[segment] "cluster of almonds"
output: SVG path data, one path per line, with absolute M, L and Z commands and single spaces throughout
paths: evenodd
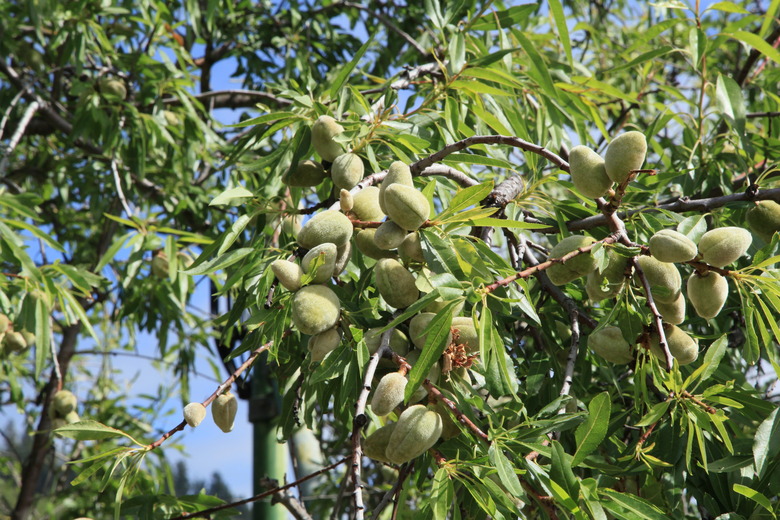
M 225 433 L 231 432 L 233 428 L 238 405 L 236 397 L 229 390 L 218 396 L 211 404 L 213 422 Z M 197 402 L 192 402 L 185 406 L 183 412 L 185 422 L 191 427 L 197 427 L 205 417 L 207 413 L 205 406 L 201 403 Z
M 49 409 L 49 416 L 52 421 L 52 429 L 56 429 L 65 425 L 79 422 L 80 418 L 77 412 L 78 400 L 76 396 L 69 390 L 61 390 L 56 392 L 53 398 L 52 405 Z
M 14 330 L 14 323 L 4 314 L 0 314 L 0 356 L 12 353 L 21 352 L 34 344 L 35 340 L 35 335 L 29 331 L 23 330 L 18 331 Z

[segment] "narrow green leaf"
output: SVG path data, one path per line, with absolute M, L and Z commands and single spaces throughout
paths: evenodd
M 568 495 L 576 501 L 579 497 L 579 482 L 572 470 L 571 458 L 565 451 L 562 445 L 557 441 L 552 441 L 551 446 L 551 458 L 550 479 L 563 487 Z
M 672 402 L 668 400 L 655 404 L 645 416 L 634 426 L 640 427 L 644 427 L 649 426 L 659 420 L 665 414 L 669 407 Z
M 559 34 L 559 40 L 562 44 L 570 67 L 573 67 L 573 63 L 572 48 L 568 28 L 567 20 L 562 6 L 560 0 L 549 0 L 549 6 Z
M 771 414 L 759 425 L 754 438 L 752 450 L 757 477 L 762 477 L 768 462 L 772 460 L 780 451 L 780 408 L 775 408 Z
M 593 452 L 604 439 L 608 429 L 611 410 L 611 399 L 608 392 L 604 392 L 595 396 L 588 405 L 589 414 L 586 422 L 580 425 L 575 432 L 575 436 L 577 448 L 572 462 L 572 466 L 576 466 L 586 458 L 589 454 Z
M 738 40 L 754 48 L 762 54 L 776 63 L 780 63 L 780 52 L 769 44 L 766 41 L 756 34 L 744 31 L 738 31 L 726 35 Z
M 706 381 L 717 369 L 728 345 L 728 336 L 724 334 L 709 346 L 702 363 L 686 380 L 683 386 L 687 388 L 691 383 L 699 379 L 699 383 Z
M 293 119 L 300 118 L 300 115 L 290 112 L 274 112 L 246 120 L 234 125 L 225 125 L 231 128 L 235 128 L 251 126 L 262 125 L 271 122 L 288 119 Z
M 36 299 L 35 309 L 35 379 L 39 379 L 44 368 L 46 361 L 52 353 L 51 346 L 51 331 L 50 327 L 51 321 L 50 310 L 43 299 Z
M 201 275 L 209 273 L 213 273 L 230 266 L 256 251 L 254 248 L 241 248 L 223 254 L 198 266 L 181 272 L 188 275 Z
M 433 518 L 436 520 L 447 520 L 449 511 L 452 506 L 454 495 L 454 486 L 446 468 L 440 468 L 435 472 L 431 494 L 433 502 L 432 504 Z
M 224 191 L 215 197 L 209 204 L 209 206 L 235 206 L 242 205 L 246 200 L 251 198 L 254 196 L 252 192 L 243 187 L 239 186 L 237 187 L 231 188 Z
M 530 59 L 533 72 L 534 78 L 545 93 L 553 99 L 558 99 L 558 93 L 555 87 L 546 64 L 543 58 L 530 40 L 525 35 L 521 30 L 512 30 L 513 33 L 524 50 Z
M 735 483 L 733 486 L 734 491 L 750 499 L 758 504 L 768 511 L 772 515 L 773 519 L 777 517 L 773 510 L 771 501 L 764 495 L 758 491 L 747 486 Z
M 372 35 L 360 48 L 349 62 L 341 68 L 333 82 L 330 91 L 331 98 L 336 99 L 345 83 L 356 66 L 367 50 L 373 42 L 374 36 Z
M 431 321 L 426 330 L 426 342 L 417 361 L 408 375 L 408 382 L 406 386 L 404 398 L 406 402 L 422 383 L 426 379 L 431 368 L 439 359 L 447 346 L 447 338 L 449 334 L 452 320 L 452 309 L 460 303 L 457 301 L 451 301 L 441 310 L 437 314 Z
M 498 444 L 494 443 L 489 446 L 488 453 L 489 459 L 492 465 L 497 471 L 500 481 L 510 494 L 516 497 L 523 496 L 523 492 L 522 487 L 512 465 L 509 460 L 500 448 L 496 448 Z
M 626 511 L 630 513 L 629 517 L 621 516 L 621 518 L 627 518 L 633 520 L 643 519 L 654 520 L 668 520 L 668 516 L 651 503 L 637 496 L 630 494 L 622 493 L 606 488 L 600 488 L 601 495 L 606 497 Z M 611 506 L 610 502 L 603 502 L 602 504 L 613 512 L 617 512 Z
M 146 447 L 144 443 L 139 442 L 129 434 L 121 430 L 107 426 L 97 421 L 91 420 L 84 420 L 79 422 L 60 427 L 53 431 L 59 435 L 77 440 L 103 440 L 109 438 L 120 436 L 124 437 L 141 447 Z
M 442 220 L 451 215 L 473 206 L 477 205 L 492 191 L 494 184 L 491 180 L 477 185 L 459 190 L 450 201 L 447 208 L 440 214 L 436 218 L 436 220 Z
M 225 253 L 241 235 L 246 227 L 253 218 L 249 215 L 244 214 L 240 216 L 231 226 L 230 230 L 227 231 L 217 252 L 217 255 L 221 255 Z

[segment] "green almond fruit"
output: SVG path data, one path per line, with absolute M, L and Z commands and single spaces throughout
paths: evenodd
M 390 436 L 386 450 L 386 456 L 392 463 L 402 464 L 415 458 L 431 448 L 440 438 L 442 430 L 442 421 L 440 415 L 422 405 L 413 405 L 408 408 L 400 415 L 396 426 Z
M 304 273 L 301 267 L 296 263 L 286 260 L 280 259 L 271 263 L 271 268 L 275 276 L 281 285 L 289 291 L 294 292 L 301 288 L 301 280 Z
M 167 258 L 164 253 L 160 253 L 153 256 L 151 263 L 151 271 L 154 276 L 161 279 L 166 279 L 169 275 L 169 262 Z
M 780 230 L 780 204 L 774 201 L 764 200 L 757 203 L 750 209 L 746 212 L 746 220 L 751 231 L 760 237 L 763 241 L 767 243 L 771 242 L 773 235 Z
M 680 294 L 674 302 L 670 303 L 664 303 L 660 301 L 655 301 L 656 306 L 664 321 L 671 324 L 678 325 L 684 322 L 685 318 L 686 306 L 684 295 Z
M 710 271 L 702 276 L 695 272 L 691 276 L 688 280 L 687 285 L 687 295 L 697 314 L 701 317 L 710 320 L 719 314 L 725 303 L 728 296 L 728 283 L 726 278 L 713 271 Z
M 645 136 L 641 132 L 635 131 L 630 131 L 620 135 L 611 141 L 607 148 L 604 156 L 606 173 L 611 180 L 619 184 L 626 180 L 630 174 L 632 170 L 641 169 L 645 159 L 647 150 L 647 142 Z
M 393 329 L 389 341 L 389 348 L 395 353 L 401 356 L 405 356 L 409 349 L 409 340 L 404 333 L 397 329 Z M 376 353 L 380 346 L 382 334 L 381 328 L 369 328 L 363 337 L 370 355 Z
M 238 403 L 235 395 L 229 391 L 218 396 L 212 404 L 212 417 L 214 422 L 223 432 L 228 433 L 233 429 L 238 407 Z
M 664 330 L 670 352 L 680 365 L 686 365 L 691 363 L 697 359 L 698 355 L 698 341 L 693 338 L 681 329 L 675 325 L 665 325 Z M 650 335 L 650 352 L 665 364 L 665 358 L 662 350 L 660 347 L 660 336 L 656 333 Z
M 393 184 L 399 184 L 411 187 L 413 187 L 413 182 L 411 172 L 408 165 L 400 161 L 394 161 L 388 169 L 388 173 L 380 185 L 379 199 L 379 204 L 382 212 L 386 213 L 385 201 L 384 196 L 386 189 Z
M 732 227 L 717 228 L 709 231 L 704 234 L 699 241 L 698 248 L 704 262 L 712 266 L 719 267 L 724 267 L 734 262 L 745 253 L 752 243 L 752 235 L 748 230 L 738 227 Z
M 698 253 L 697 245 L 686 236 L 674 230 L 668 229 L 664 229 L 654 234 L 649 241 L 649 246 L 651 255 L 661 262 L 674 263 L 680 263 L 689 261 L 694 259 Z
M 119 101 L 126 99 L 127 95 L 127 89 L 123 81 L 116 79 L 103 78 L 99 84 L 101 94 L 108 99 Z
M 64 416 L 64 420 L 65 420 L 67 424 L 72 424 L 80 422 L 80 418 L 79 414 L 75 411 L 72 411 Z
M 62 417 L 66 416 L 67 414 L 76 410 L 78 401 L 76 396 L 71 392 L 67 390 L 61 390 L 56 392 L 53 398 L 52 405 L 57 416 Z
M 457 343 L 465 345 L 467 353 L 471 354 L 480 350 L 478 333 L 474 325 L 473 319 L 470 317 L 459 316 L 453 318 L 451 327 L 457 331 L 458 336 Z
M 5 333 L 3 341 L 4 347 L 7 352 L 19 352 L 27 348 L 28 345 L 22 333 L 15 331 L 9 331 Z
M 419 191 L 413 187 L 403 185 L 403 184 L 396 183 L 388 187 L 384 193 L 384 205 L 386 213 L 390 219 L 402 228 L 413 232 L 425 223 L 430 215 L 430 204 L 427 198 Z
M 341 334 L 337 327 L 333 328 L 310 337 L 307 346 L 312 358 L 312 361 L 319 362 L 323 360 L 327 355 L 338 347 L 341 341 Z
M 390 463 L 391 462 L 386 456 L 386 452 L 388 443 L 397 423 L 393 422 L 386 425 L 376 430 L 365 439 L 363 443 L 363 453 L 368 457 L 377 461 Z
M 294 187 L 312 187 L 317 186 L 323 182 L 328 175 L 321 163 L 311 160 L 306 160 L 298 163 L 290 168 L 284 176 L 282 180 L 286 185 Z
M 339 200 L 340 208 L 341 212 L 345 213 L 349 213 L 353 209 L 354 205 L 354 199 L 350 191 L 345 189 L 341 189 L 339 195 Z
M 428 327 L 431 321 L 436 315 L 434 312 L 423 312 L 416 315 L 409 321 L 409 335 L 411 340 L 415 347 L 422 350 L 424 348 L 427 338 Z M 447 340 L 447 344 L 451 343 L 452 339 L 451 334 Z
M 343 153 L 343 149 L 341 144 L 333 139 L 344 132 L 344 128 L 333 118 L 324 114 L 318 118 L 313 125 L 311 131 L 311 139 L 313 147 L 322 159 L 329 162 L 333 162 L 337 157 Z
M 359 221 L 376 222 L 385 219 L 385 214 L 382 210 L 379 203 L 380 188 L 373 186 L 365 188 L 353 196 L 353 206 L 352 211 Z
M 421 244 L 419 233 L 415 232 L 407 234 L 403 241 L 398 247 L 398 253 L 403 260 L 408 263 L 412 262 L 425 263 L 425 260 Z
M 309 285 L 298 290 L 292 300 L 292 321 L 296 328 L 304 334 L 315 335 L 334 327 L 340 318 L 340 303 L 337 295 L 329 288 L 323 285 Z
M 206 409 L 200 402 L 194 402 L 186 405 L 183 410 L 184 420 L 189 426 L 194 428 L 198 426 L 206 416 Z
M 385 250 L 392 250 L 398 248 L 403 242 L 408 232 L 391 220 L 387 220 L 378 227 L 374 236 L 375 245 L 380 249 Z
M 370 404 L 373 412 L 379 416 L 384 416 L 390 413 L 403 402 L 405 389 L 408 381 L 406 377 L 398 372 L 391 372 L 382 377 L 377 386 L 374 393 Z
M 588 147 L 580 145 L 574 147 L 570 150 L 569 157 L 570 172 L 572 181 L 578 191 L 583 195 L 589 198 L 596 198 L 604 196 L 612 185 L 613 181 L 609 177 L 606 172 L 604 159 L 597 153 Z
M 394 258 L 398 255 L 393 251 L 382 249 L 378 247 L 375 240 L 376 228 L 369 228 L 359 231 L 355 237 L 355 243 L 359 251 L 365 255 L 373 259 L 390 258 Z
M 674 264 L 660 261 L 653 257 L 645 256 L 641 256 L 637 260 L 649 283 L 652 295 L 654 300 L 664 303 L 673 303 L 679 296 L 681 292 L 682 280 L 678 270 Z
M 303 258 L 301 264 L 304 273 L 310 274 L 311 265 L 315 258 L 322 258 L 322 263 L 317 269 L 311 282 L 321 284 L 326 282 L 333 276 L 335 268 L 338 253 L 336 245 L 332 243 L 323 243 L 311 249 Z
M 626 278 L 625 273 L 628 259 L 616 253 L 611 248 L 607 252 L 608 261 L 607 266 L 603 271 L 594 270 L 587 275 L 585 287 L 590 300 L 596 302 L 617 296 L 622 290 L 625 285 Z
M 591 254 L 588 252 L 576 256 L 568 260 L 564 263 L 555 263 L 547 269 L 547 274 L 554 285 L 561 285 L 570 282 L 595 270 L 596 266 L 596 261 Z M 548 259 L 559 258 L 578 249 L 587 247 L 596 242 L 593 237 L 581 235 L 573 235 L 563 239 L 550 250 Z
M 31 332 L 22 329 L 21 333 L 24 339 L 27 346 L 28 347 L 32 346 L 35 342 L 35 334 Z
M 337 246 L 342 246 L 348 242 L 352 237 L 353 229 L 352 222 L 341 212 L 334 210 L 327 210 L 313 216 L 307 221 L 298 234 L 298 243 L 303 247 L 307 249 L 311 249 L 318 245 L 325 243 L 332 243 Z
M 440 437 L 444 440 L 448 440 L 461 434 L 461 431 L 457 421 L 455 420 L 448 407 L 442 401 L 437 401 L 434 407 L 434 411 L 440 415 L 442 422 L 442 431 Z
M 331 179 L 336 187 L 349 190 L 355 186 L 363 179 L 364 173 L 364 165 L 360 157 L 352 153 L 346 153 L 336 157 L 331 168 Z
M 378 260 L 375 267 L 375 272 L 376 286 L 379 292 L 387 303 L 389 305 L 397 309 L 401 309 L 407 307 L 416 301 L 419 296 L 419 291 L 416 286 L 414 277 L 401 263 L 394 259 L 387 258 Z
M 8 329 L 11 322 L 11 320 L 4 314 L 0 313 L 0 334 L 5 333 Z
M 627 364 L 632 362 L 634 358 L 631 346 L 624 338 L 620 329 L 614 326 L 609 326 L 598 330 L 591 334 L 588 339 L 588 347 L 609 362 L 616 364 Z
M 344 270 L 349 262 L 351 258 L 352 252 L 352 247 L 351 242 L 347 242 L 347 243 L 341 246 L 337 247 L 337 253 L 336 260 L 332 276 L 339 276 Z

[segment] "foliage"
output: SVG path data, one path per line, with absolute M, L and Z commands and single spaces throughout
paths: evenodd
M 160 405 L 173 396 L 185 405 L 196 358 L 212 359 L 226 380 L 205 403 L 236 383 L 239 397 L 248 398 L 247 368 L 266 350 L 283 394 L 278 436 L 287 440 L 304 425 L 316 431 L 325 462 L 317 493 L 342 498 L 308 503 L 310 515 L 390 516 L 389 499 L 395 496 L 402 518 L 776 518 L 780 479 L 777 394 L 780 291 L 776 233 L 769 243 L 755 235 L 748 252 L 727 268 L 708 267 L 699 258 L 676 265 L 684 277 L 711 269 L 727 277 L 730 291 L 722 312 L 706 321 L 689 308 L 681 329 L 699 340 L 699 359 L 685 366 L 652 356 L 647 348 L 662 322 L 646 277 L 633 267 L 655 232 L 672 227 L 695 242 L 713 227 L 746 226 L 746 212 L 759 200 L 778 201 L 779 3 L 587 2 L 412 2 L 402 7 L 379 1 L 306 3 L 19 0 L 0 4 L 5 36 L 0 42 L 0 133 L 6 150 L 0 163 L 0 309 L 18 330 L 35 334 L 34 348 L 1 354 L 3 410 L 21 415 L 32 440 L 22 454 L 2 454 L 2 478 L 19 482 L 15 497 L 4 491 L 1 511 L 13 518 L 95 516 L 170 518 L 223 503 L 205 494 L 178 496 L 166 457 L 184 423 L 163 436 Z M 296 221 L 340 203 L 330 179 L 313 188 L 284 185 L 286 172 L 300 161 L 315 158 L 311 126 L 322 115 L 334 116 L 345 129 L 335 142 L 360 156 L 368 172 L 352 194 L 378 183 L 394 160 L 410 166 L 415 186 L 433 206 L 430 219 L 420 230 L 424 262 L 405 261 L 423 297 L 404 310 L 389 307 L 373 281 L 374 260 L 355 250 L 345 270 L 328 283 L 341 303 L 341 343 L 320 362 L 312 361 L 306 338 L 291 326 L 291 293 L 276 285 L 270 265 L 274 260 L 303 257 L 293 233 Z M 360 439 L 387 422 L 366 407 L 373 375 L 408 369 L 407 404 L 421 383 L 459 433 L 396 469 L 360 456 Z M 648 137 L 646 167 L 596 202 L 579 194 L 569 177 L 568 149 L 582 143 L 603 155 L 608 142 L 629 129 Z M 614 298 L 590 302 L 583 278 L 556 287 L 545 275 L 550 249 L 567 236 L 581 234 L 597 240 L 565 254 L 565 262 L 589 253 L 603 272 L 612 257 L 626 258 L 630 280 Z M 89 368 L 88 359 L 135 353 L 139 331 L 157 336 L 156 360 L 171 364 L 177 380 L 129 397 L 112 380 L 116 367 Z M 440 303 L 417 361 L 390 353 L 385 342 L 372 356 L 366 342 L 368 328 L 407 330 L 410 318 L 436 300 Z M 632 362 L 612 364 L 588 348 L 588 334 L 614 324 L 631 344 Z M 68 425 L 52 408 L 53 395 L 76 379 L 91 381 L 88 392 L 78 396 L 80 421 Z M 453 357 L 449 316 L 456 309 L 471 320 L 479 345 L 470 357 Z M 199 285 L 211 288 L 211 315 L 190 309 Z M 242 89 L 216 90 L 217 77 L 227 71 Z M 222 126 L 223 108 L 238 110 L 237 125 Z M 431 368 L 445 360 L 455 366 L 434 381 Z M 352 218 L 356 228 L 377 226 Z

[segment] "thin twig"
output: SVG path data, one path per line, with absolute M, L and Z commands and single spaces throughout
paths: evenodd
M 110 165 L 112 172 L 118 197 L 128 218 L 132 217 L 134 215 L 130 208 L 122 188 L 120 176 L 117 165 L 116 159 L 111 158 Z
M 12 99 L 9 103 L 3 116 L 2 120 L 0 120 L 0 138 L 1 140 L 4 133 L 5 127 L 15 106 L 17 105 L 19 101 L 26 92 L 26 90 L 20 90 Z
M 244 363 L 240 366 L 222 383 L 218 387 L 207 399 L 202 402 L 203 406 L 207 407 L 221 394 L 233 384 L 240 374 L 246 370 L 252 365 L 259 355 L 267 350 L 273 345 L 273 341 L 270 341 L 253 351 Z M 179 431 L 182 431 L 186 426 L 186 421 L 183 421 L 172 429 L 164 434 L 156 441 L 146 446 L 145 450 L 152 450 L 157 448 L 166 440 Z M 292 330 L 288 329 L 282 335 L 282 339 L 290 334 Z
M 313 520 L 312 516 L 307 511 L 302 501 L 300 501 L 291 493 L 285 489 L 274 494 L 271 500 L 271 505 L 279 503 L 286 507 L 292 516 L 297 520 Z M 263 487 L 278 487 L 278 481 L 271 479 L 263 479 L 264 483 L 266 481 L 273 484 Z
M 651 292 L 650 284 L 635 256 L 628 261 L 633 267 L 637 276 L 642 284 L 643 289 L 645 293 L 647 306 L 649 307 L 654 318 L 654 323 L 659 336 L 659 345 L 663 352 L 665 358 L 667 371 L 671 371 L 673 367 L 673 358 L 669 350 L 667 339 L 663 327 L 663 318 L 658 310 Z
M 20 120 L 18 125 L 5 148 L 2 160 L 0 162 L 0 177 L 3 177 L 10 161 L 11 154 L 23 136 L 27 126 L 37 110 L 39 109 L 40 105 L 37 101 L 34 101 L 29 104 Z
M 249 498 L 200 511 L 193 513 L 185 513 L 179 516 L 169 519 L 170 520 L 182 520 L 192 518 L 209 516 L 213 513 L 227 509 L 233 508 L 260 500 L 264 498 L 299 485 L 304 482 L 314 478 L 335 468 L 347 461 L 350 457 L 345 457 L 336 462 L 320 469 L 315 472 L 290 483 L 261 493 Z
M 391 500 L 396 504 L 398 500 L 397 497 L 400 493 L 404 482 L 412 472 L 414 465 L 414 459 L 406 464 L 400 469 L 398 478 L 393 488 L 386 493 L 372 512 L 372 518 L 379 518 L 381 514 L 390 502 Z

